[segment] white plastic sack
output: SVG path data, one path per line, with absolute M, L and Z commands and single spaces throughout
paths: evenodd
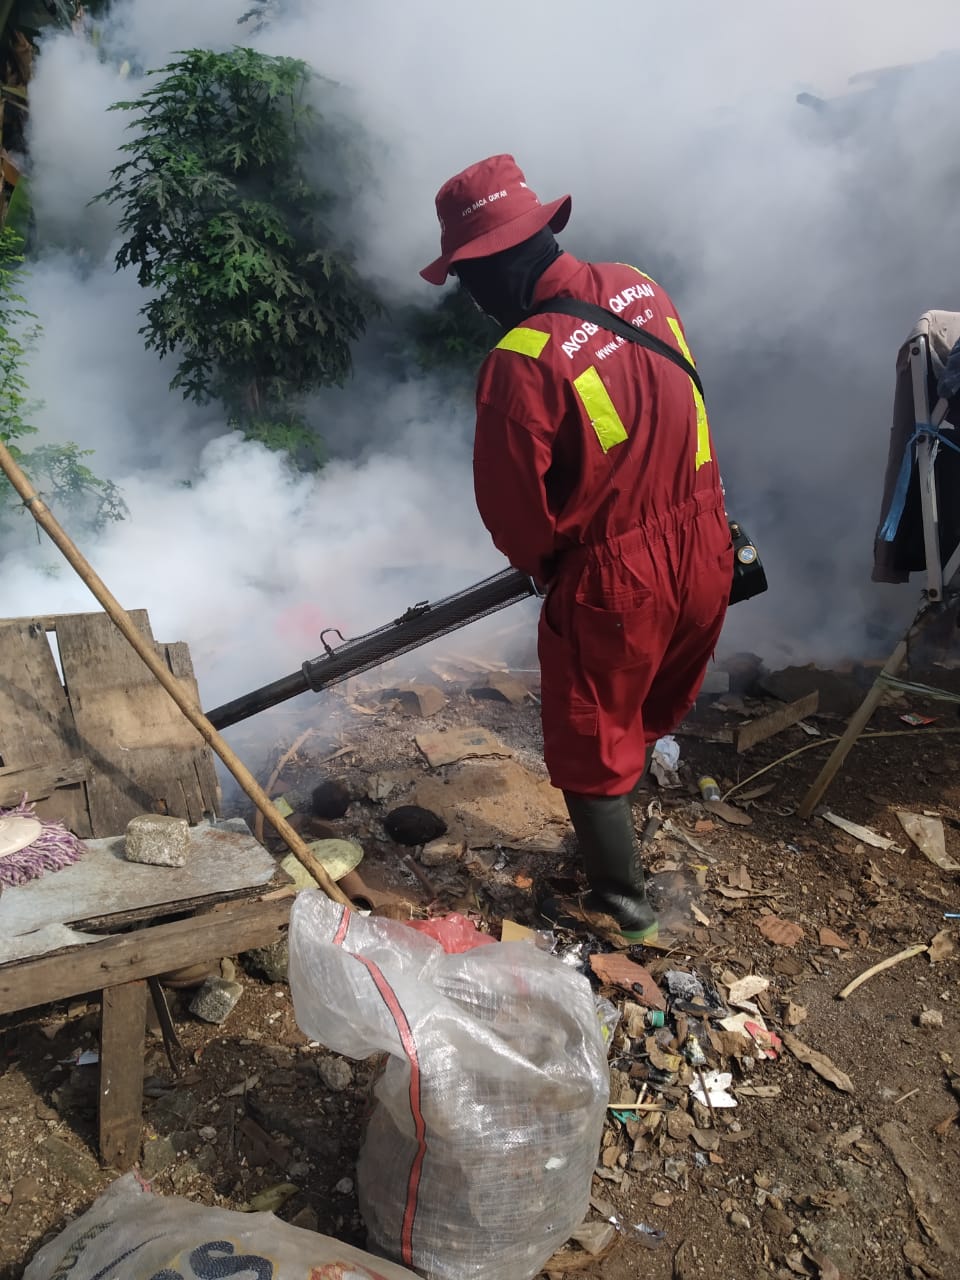
M 418 1280 L 410 1271 L 362 1252 L 330 1237 L 291 1226 L 269 1213 L 246 1213 L 199 1205 L 178 1197 L 153 1196 L 132 1172 L 112 1183 L 90 1209 L 39 1250 L 26 1269 L 22 1280 L 153 1280 L 217 1280 L 231 1276 L 243 1280 L 399 1280 Z
M 289 978 L 297 1020 L 303 1032 L 333 1050 L 359 1060 L 379 1051 L 388 1054 L 357 1167 L 358 1197 L 372 1247 L 438 1280 L 528 1280 L 585 1218 L 609 1092 L 609 1073 L 595 1001 L 587 979 L 526 942 L 499 943 L 448 956 L 437 942 L 399 922 L 349 913 L 317 891 L 299 894 L 291 913 Z

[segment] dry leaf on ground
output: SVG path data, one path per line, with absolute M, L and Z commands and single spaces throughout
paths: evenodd
M 812 1068 L 816 1073 L 842 1091 L 850 1093 L 854 1093 L 854 1086 L 849 1076 L 841 1070 L 825 1055 L 809 1047 L 788 1031 L 784 1030 L 782 1038 L 785 1045 L 798 1060 Z
M 795 946 L 804 936 L 804 931 L 800 925 L 783 919 L 772 914 L 762 917 L 758 924 L 758 928 L 762 935 L 774 944 L 789 947 Z
M 796 1026 L 806 1019 L 808 1011 L 805 1006 L 797 1004 L 791 1000 L 788 1000 L 784 1014 L 784 1020 L 787 1026 L 791 1027 Z
M 651 974 L 644 968 L 624 955 L 613 953 L 595 953 L 590 956 L 591 968 L 600 982 L 617 986 L 632 994 L 636 1000 L 648 1007 L 661 1010 L 666 1010 L 666 999 Z
M 827 927 L 821 927 L 818 932 L 819 942 L 821 946 L 834 947 L 845 950 L 850 949 L 850 945 L 834 931 Z

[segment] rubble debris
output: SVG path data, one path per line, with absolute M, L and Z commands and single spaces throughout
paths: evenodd
M 804 720 L 818 710 L 820 694 L 817 689 L 803 697 L 739 727 L 735 730 L 733 739 L 736 752 L 741 754 L 763 741 Z
M 569 827 L 568 817 L 561 793 L 551 786 L 548 780 L 535 774 L 515 760 L 476 760 L 454 764 L 443 777 L 432 774 L 424 774 L 415 785 L 410 801 L 442 815 L 447 825 L 449 839 L 469 849 L 504 848 L 550 853 L 561 853 Z
M 514 753 L 488 730 L 477 726 L 470 726 L 466 728 L 417 734 L 414 740 L 418 748 L 426 759 L 431 768 L 437 768 L 470 758 L 491 756 L 508 758 Z
M 611 1222 L 597 1221 L 587 1221 L 582 1224 L 571 1233 L 570 1239 L 576 1242 L 589 1254 L 595 1257 L 605 1251 L 616 1236 L 616 1228 Z
M 189 825 L 186 819 L 163 814 L 144 814 L 133 818 L 127 824 L 124 842 L 124 855 L 127 861 L 137 863 L 178 868 L 185 865 L 190 841 Z
M 238 982 L 231 982 L 218 978 L 208 978 L 197 991 L 189 1006 L 190 1012 L 205 1021 L 218 1025 L 223 1024 L 238 1002 L 244 990 Z
M 757 926 L 762 935 L 769 941 L 780 946 L 793 947 L 805 936 L 803 928 L 799 924 L 785 920 L 773 914 L 761 916 Z
M 393 703 L 403 715 L 428 718 L 443 709 L 447 704 L 447 697 L 437 686 L 414 683 L 409 683 L 381 691 L 379 697 L 380 703 Z
M 801 1041 L 789 1031 L 783 1030 L 783 1042 L 792 1055 L 804 1064 L 809 1066 L 820 1076 L 844 1092 L 853 1093 L 854 1087 L 851 1078 L 836 1066 L 827 1056 L 813 1049 Z
M 326 1087 L 335 1093 L 342 1093 L 353 1085 L 353 1072 L 347 1060 L 340 1056 L 331 1055 L 319 1061 L 317 1069 L 319 1077 Z
M 334 820 L 344 817 L 352 800 L 350 788 L 343 779 L 325 779 L 314 787 L 310 796 L 310 811 L 313 816 L 327 820 Z
M 287 972 L 289 956 L 287 938 L 284 936 L 268 946 L 249 950 L 241 954 L 241 959 L 247 971 L 270 983 L 285 983 L 287 979 Z
M 915 846 L 929 861 L 943 870 L 950 872 L 960 871 L 960 865 L 946 853 L 943 820 L 936 815 L 918 814 L 896 809 L 896 815 L 907 836 Z
M 471 697 L 481 700 L 492 700 L 520 706 L 530 698 L 530 691 L 522 682 L 508 672 L 491 672 L 482 680 L 469 686 L 468 692 Z
M 892 839 L 882 836 L 868 828 L 837 815 L 828 810 L 820 810 L 817 816 L 832 824 L 863 843 L 884 850 L 901 851 Z
M 445 835 L 448 829 L 445 821 L 435 812 L 419 805 L 403 805 L 392 810 L 384 817 L 384 826 L 390 836 L 396 843 L 409 847 L 420 846 Z
M 936 934 L 929 945 L 928 952 L 928 958 L 931 964 L 939 963 L 947 959 L 954 953 L 955 945 L 952 933 L 948 928 Z
M 853 980 L 838 993 L 838 999 L 845 999 L 873 976 L 917 955 L 927 952 L 928 948 L 926 944 L 915 944 L 870 967 Z

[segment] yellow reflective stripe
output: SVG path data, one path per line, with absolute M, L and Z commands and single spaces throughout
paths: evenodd
M 596 368 L 591 367 L 574 379 L 574 385 L 589 418 L 604 453 L 608 452 L 610 448 L 628 439 L 626 430 Z
M 619 263 L 617 264 L 633 271 L 655 286 L 658 283 L 649 275 L 633 265 L 628 263 Z
M 697 448 L 695 458 L 695 470 L 712 461 L 708 421 L 704 400 L 696 386 L 691 380 L 696 409 L 697 427 Z M 673 317 L 667 317 L 667 321 L 683 354 L 691 364 L 695 363 L 678 320 Z
M 523 327 L 516 327 L 508 332 L 498 343 L 496 349 L 508 350 L 537 359 L 550 339 L 550 334 L 542 331 Z

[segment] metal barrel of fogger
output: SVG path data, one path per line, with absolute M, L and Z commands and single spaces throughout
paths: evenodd
M 517 570 L 507 569 L 463 591 L 434 602 L 415 605 L 394 621 L 366 634 L 327 648 L 326 654 L 304 662 L 300 670 L 205 713 L 208 720 L 218 731 L 307 691 L 319 692 L 352 676 L 368 670 L 536 593 L 532 579 Z

